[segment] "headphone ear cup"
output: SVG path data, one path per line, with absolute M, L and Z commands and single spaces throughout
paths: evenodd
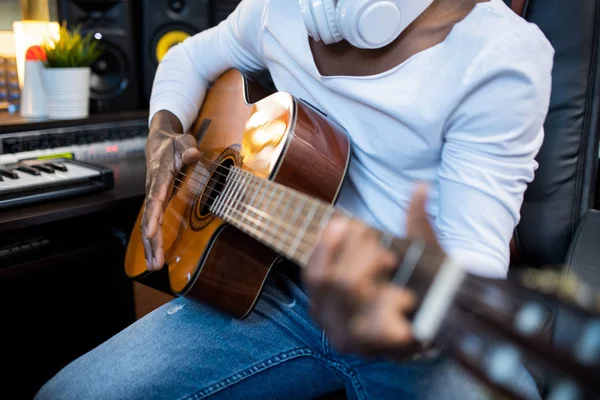
M 343 38 L 354 46 L 359 48 L 370 49 L 380 48 L 385 46 L 395 40 L 401 32 L 401 23 L 403 18 L 401 5 L 407 1 L 397 0 L 360 0 L 354 1 L 340 0 L 336 11 L 336 21 Z M 434 0 L 417 0 L 431 3 Z
M 313 12 L 312 1 L 314 0 L 299 0 L 301 12 L 305 26 L 309 35 L 315 39 L 316 41 L 320 41 L 321 39 L 315 23 L 315 17 Z
M 320 37 L 325 44 L 330 44 L 341 40 L 342 38 L 337 27 L 336 20 L 336 7 L 334 3 L 335 0 L 312 0 L 312 6 L 313 16 L 315 17 L 314 21 Z
M 309 35 L 317 41 L 322 41 L 326 44 L 330 44 L 336 42 L 341 41 L 342 37 L 336 24 L 336 8 L 333 0 L 300 0 L 300 6 L 305 26 Z
M 328 44 L 341 41 L 343 38 L 339 29 L 337 25 L 337 17 L 335 0 L 321 0 L 323 9 L 325 14 L 325 19 L 327 24 L 329 36 L 327 38 L 323 38 L 323 41 Z

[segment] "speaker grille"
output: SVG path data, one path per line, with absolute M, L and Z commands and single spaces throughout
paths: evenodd
M 213 25 L 217 25 L 224 20 L 234 11 L 236 7 L 240 4 L 241 0 L 211 0 L 210 6 L 211 8 L 211 17 Z

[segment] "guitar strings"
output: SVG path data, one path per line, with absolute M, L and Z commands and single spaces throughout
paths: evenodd
M 291 235 L 292 240 L 295 240 L 297 235 L 295 235 L 289 231 L 295 227 L 283 220 L 276 216 L 267 214 L 267 213 L 259 208 L 254 207 L 248 204 L 241 202 L 237 204 L 238 208 L 240 206 L 244 208 L 244 210 L 239 210 L 235 208 L 228 208 L 229 212 L 233 212 L 240 215 L 244 218 L 248 219 L 248 218 L 252 219 L 254 223 L 258 225 L 261 221 L 251 216 L 246 215 L 245 212 L 249 212 L 263 218 L 269 219 L 277 225 L 282 228 L 288 231 L 284 230 L 283 233 Z M 206 194 L 206 197 L 211 200 L 216 201 L 216 198 Z M 190 188 L 182 185 L 182 186 L 179 187 L 180 190 L 186 190 Z M 205 203 L 202 198 L 200 205 L 205 206 L 206 202 Z M 198 195 L 198 193 L 192 193 L 195 199 Z M 180 181 L 177 177 L 176 180 Z M 282 232 L 281 230 L 277 229 L 280 232 Z M 262 213 L 265 216 L 261 216 Z M 269 231 L 263 231 L 264 233 Z
M 174 186 L 178 191 L 187 183 L 176 177 L 181 175 L 203 186 L 200 191 L 209 184 L 219 183 L 215 175 L 228 179 L 231 172 L 235 165 L 231 167 L 223 167 L 228 173 L 223 173 L 215 169 L 211 171 L 207 169 L 208 176 L 204 171 L 201 172 L 197 170 L 198 164 L 191 168 L 192 173 L 190 174 L 180 171 L 174 179 L 180 181 L 181 185 L 174 184 Z M 213 166 L 222 167 L 222 164 L 202 156 L 199 157 L 202 159 L 209 162 Z M 206 183 L 194 178 L 198 176 L 205 178 L 209 178 Z M 222 193 L 215 189 L 210 193 L 216 193 L 215 197 Z M 210 197 L 211 200 L 215 201 L 217 199 Z M 222 190 L 225 189 L 226 182 L 225 182 Z M 194 195 L 198 195 L 200 193 L 195 193 Z M 204 164 L 199 164 L 205 166 Z
M 229 213 L 233 212 L 241 217 L 241 220 L 248 220 L 258 227 L 250 226 L 247 229 L 253 229 L 255 234 L 259 235 L 272 234 L 272 235 L 281 234 L 286 237 L 281 242 L 291 241 L 290 246 L 297 239 L 297 235 L 290 231 L 292 226 L 276 216 L 270 215 L 259 209 L 258 211 L 243 203 L 238 203 L 244 210 L 240 210 L 233 208 L 229 208 Z M 209 171 L 199 171 L 197 165 L 191 168 L 192 173 L 187 174 L 181 171 L 177 175 L 174 179 L 173 187 L 181 193 L 189 192 L 193 198 L 185 203 L 192 204 L 209 183 L 213 183 L 218 182 L 216 175 L 228 178 L 235 165 L 229 168 L 223 167 L 229 173 L 225 174 L 217 170 Z M 200 205 L 203 207 L 207 205 L 208 200 L 217 201 L 216 197 L 211 196 L 211 194 L 219 195 L 223 192 L 213 188 L 212 192 L 204 194 L 200 200 Z M 246 213 L 251 213 L 260 218 L 268 219 L 270 224 L 273 224 L 276 229 L 272 232 L 268 230 L 259 230 L 260 220 Z M 303 239 L 298 243 L 298 247 L 312 246 L 305 241 L 311 239 L 314 234 L 306 232 Z M 213 165 L 220 166 L 223 165 L 201 156 L 200 158 L 209 162 Z M 188 182 L 181 180 L 178 175 L 189 178 Z M 196 178 L 209 178 L 205 183 Z M 191 182 L 197 182 L 201 187 L 194 187 Z M 188 224 L 186 220 L 178 216 L 184 223 L 186 227 Z M 222 190 L 226 190 L 224 186 Z
M 275 235 L 281 235 L 278 247 L 282 248 L 287 246 L 289 248 L 297 237 L 288 227 L 292 226 L 277 216 L 267 214 L 263 211 L 242 203 L 238 203 L 244 209 L 229 208 L 225 215 L 238 222 L 246 222 L 241 229 L 258 236 L 270 235 L 272 239 L 278 237 Z M 189 181 L 185 182 L 176 176 L 173 180 L 179 182 L 172 185 L 179 191 L 188 191 L 195 198 L 205 189 L 207 185 L 217 183 L 220 176 L 228 180 L 232 171 L 235 166 L 227 167 L 200 155 L 201 159 L 208 162 L 208 166 L 202 163 L 206 170 L 199 170 L 197 165 L 193 166 L 190 173 L 179 171 L 178 176 L 187 177 Z M 306 232 L 301 239 L 294 253 L 299 253 L 301 260 L 311 250 L 315 243 L 313 241 L 318 232 Z M 215 189 L 209 193 L 205 193 L 200 200 L 202 206 L 206 206 L 209 199 L 216 202 L 217 198 L 210 195 L 217 196 L 223 192 Z M 265 218 L 265 214 L 275 229 L 261 230 L 260 226 L 262 221 L 258 218 Z M 468 285 L 462 293 L 469 298 L 474 298 L 476 294 L 475 288 Z M 480 282 L 470 281 L 471 285 L 483 289 L 484 285 Z M 221 167 L 226 173 L 221 172 L 217 169 L 209 170 L 209 166 L 213 167 Z M 504 310 L 497 310 L 505 317 L 511 316 Z M 201 185 L 198 189 L 192 186 L 190 182 L 195 182 Z M 209 178 L 204 184 L 199 179 Z M 226 180 L 222 189 L 225 190 Z
M 276 246 L 282 250 L 289 249 L 298 237 L 293 231 L 293 226 L 276 215 L 270 215 L 262 210 L 241 202 L 236 206 L 241 208 L 228 208 L 224 216 L 244 225 L 239 228 L 257 236 L 268 236 L 272 239 L 280 238 Z M 235 165 L 230 168 L 223 168 L 230 173 L 226 174 L 214 170 L 210 176 L 211 171 L 201 171 L 195 166 L 189 174 L 181 173 L 182 177 L 187 177 L 190 181 L 198 183 L 202 186 L 197 188 L 177 177 L 173 179 L 181 184 L 174 184 L 174 187 L 181 191 L 188 191 L 195 199 L 208 184 L 216 182 L 217 175 L 228 178 Z M 312 249 L 319 232 L 308 231 L 302 236 L 294 253 L 301 261 Z M 213 192 L 204 194 L 200 200 L 201 206 L 207 206 L 207 200 L 217 201 L 216 197 L 210 195 L 215 193 L 217 197 L 221 192 L 215 189 Z M 471 298 L 476 294 L 474 288 L 468 285 L 462 293 Z M 269 219 L 270 229 L 261 229 L 260 226 L 265 224 L 260 219 Z M 222 165 L 204 157 L 200 157 L 214 165 Z M 484 288 L 480 282 L 470 282 L 477 287 Z M 205 185 L 198 178 L 208 178 Z M 504 316 L 510 316 L 503 311 Z
M 272 242 L 279 242 L 274 246 L 285 252 L 287 247 L 289 253 L 293 253 L 293 257 L 302 260 L 307 256 L 314 246 L 319 232 L 306 231 L 299 237 L 293 226 L 277 216 L 266 214 L 266 212 L 243 203 L 237 204 L 245 209 L 241 210 L 236 208 L 229 208 L 223 218 L 227 217 L 234 222 L 241 223 L 240 229 L 245 230 L 249 233 L 263 238 L 267 235 L 271 239 L 279 239 Z M 270 225 L 268 230 L 259 228 L 263 222 L 259 218 L 265 219 L 265 214 Z M 256 216 L 249 215 L 249 213 L 253 214 Z M 321 218 L 325 217 L 322 214 Z M 187 227 L 187 220 L 185 224 Z M 295 242 L 298 242 L 295 246 Z

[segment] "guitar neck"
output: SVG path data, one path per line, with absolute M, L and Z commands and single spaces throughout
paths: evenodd
M 302 267 L 306 265 L 314 249 L 318 243 L 322 232 L 332 217 L 341 212 L 333 206 L 271 181 L 260 178 L 236 167 L 232 167 L 225 186 L 211 207 L 211 212 L 215 215 L 271 248 Z M 456 293 L 464 277 L 464 271 L 451 263 L 442 252 L 419 242 L 398 238 L 370 227 L 378 234 L 381 245 L 393 251 L 402 261 L 393 279 L 396 284 L 412 289 L 423 301 L 413 320 L 416 338 L 425 342 L 433 340 Z
M 333 206 L 271 181 L 256 176 L 234 166 L 230 172 L 225 186 L 211 207 L 211 212 L 218 217 L 286 257 L 301 266 L 306 265 L 319 239 L 321 233 L 336 211 Z

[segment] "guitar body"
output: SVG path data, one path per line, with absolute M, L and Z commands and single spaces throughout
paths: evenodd
M 157 272 L 147 272 L 141 233 L 142 207 L 130 237 L 125 259 L 125 272 L 130 278 L 176 296 L 185 296 L 207 304 L 237 318 L 244 318 L 252 309 L 272 268 L 282 259 L 279 254 L 212 214 L 209 209 L 225 183 L 229 168 L 234 165 L 262 179 L 276 182 L 331 204 L 335 203 L 349 164 L 350 143 L 345 131 L 316 109 L 284 92 L 270 93 L 235 70 L 230 70 L 221 76 L 208 91 L 199 115 L 190 132 L 198 139 L 202 159 L 196 166 L 184 167 L 175 180 L 175 187 L 164 213 L 163 232 L 166 265 Z M 273 207 L 284 207 L 273 197 Z

